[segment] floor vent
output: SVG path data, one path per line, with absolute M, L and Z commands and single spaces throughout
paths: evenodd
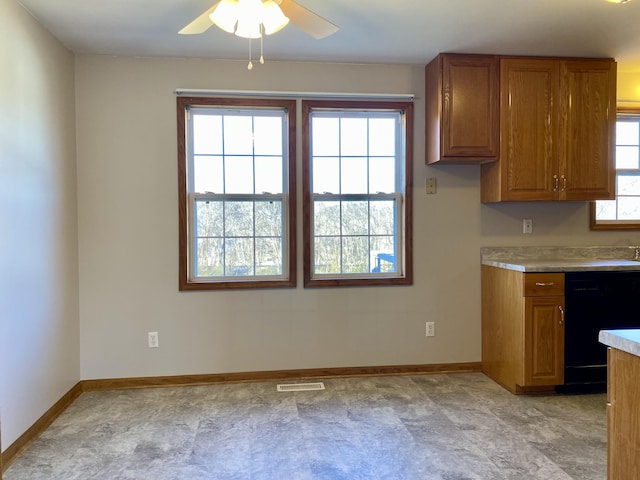
M 325 390 L 324 382 L 313 382 L 311 383 L 306 383 L 284 384 L 277 384 L 277 392 L 287 392 L 304 391 Z

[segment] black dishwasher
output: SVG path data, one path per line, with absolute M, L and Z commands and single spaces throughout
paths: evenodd
M 598 342 L 599 331 L 605 329 L 640 328 L 640 271 L 593 271 L 591 272 L 565 272 L 565 384 L 557 389 L 564 391 L 601 391 L 606 389 L 607 371 L 607 358 L 606 347 Z

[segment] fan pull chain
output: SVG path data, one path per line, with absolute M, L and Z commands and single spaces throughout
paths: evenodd
M 260 58 L 259 60 L 261 64 L 264 64 L 263 49 L 264 28 L 264 25 L 262 24 L 260 24 Z
M 251 38 L 249 38 L 249 60 L 248 67 L 247 65 L 248 70 L 252 70 L 253 69 L 252 56 L 251 42 Z

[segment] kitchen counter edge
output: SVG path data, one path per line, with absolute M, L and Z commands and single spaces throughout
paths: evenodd
M 593 260 L 582 260 L 578 259 L 564 260 L 533 260 L 525 259 L 499 260 L 483 259 L 482 264 L 494 267 L 525 272 L 564 272 L 587 271 L 640 271 L 640 262 L 632 260 L 615 259 Z
M 602 344 L 622 351 L 640 357 L 640 329 L 622 329 L 618 330 L 602 330 L 599 334 L 599 340 Z

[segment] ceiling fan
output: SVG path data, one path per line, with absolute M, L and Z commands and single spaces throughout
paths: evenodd
M 302 6 L 293 0 L 220 0 L 213 5 L 178 32 L 181 34 L 199 34 L 204 32 L 210 27 L 215 24 L 210 15 L 219 7 L 233 6 L 247 4 L 251 3 L 265 6 L 272 3 L 277 5 L 290 22 L 308 34 L 317 39 L 322 39 L 336 32 L 339 27 L 327 20 Z M 235 22 L 228 31 L 238 34 L 235 30 Z M 275 33 L 276 30 L 272 32 L 265 31 L 265 33 Z

